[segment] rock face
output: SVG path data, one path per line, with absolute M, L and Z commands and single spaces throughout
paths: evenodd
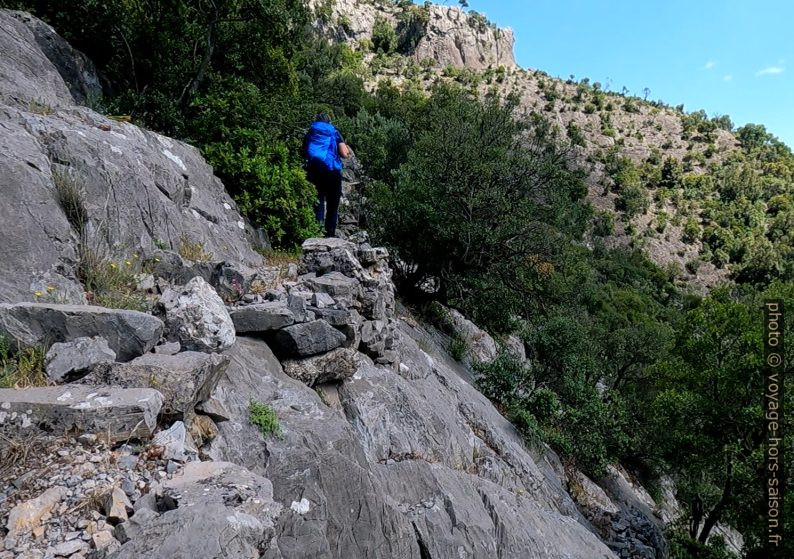
M 432 4 L 427 7 L 428 22 L 423 31 L 414 29 L 414 35 L 419 39 L 413 47 L 405 46 L 417 60 L 434 59 L 439 66 L 467 67 L 477 70 L 500 66 L 515 67 L 514 46 L 515 40 L 512 30 L 498 28 L 475 16 L 467 14 L 459 8 Z M 381 3 L 373 3 L 360 0 L 337 0 L 333 5 L 333 14 L 328 22 L 318 22 L 318 26 L 337 40 L 357 42 L 364 38 L 370 38 L 376 19 L 382 16 L 399 29 L 402 7 Z M 323 4 L 323 0 L 311 0 L 310 4 L 316 8 Z
M 105 339 L 119 361 L 128 361 L 151 350 L 159 340 L 163 330 L 163 322 L 151 315 L 135 311 L 108 309 L 103 307 L 72 305 L 56 305 L 37 303 L 21 303 L 16 305 L 0 304 L 0 336 L 4 336 L 17 343 L 28 346 L 39 346 L 53 343 L 70 341 L 75 338 L 100 336 Z
M 407 329 L 398 334 L 403 366 L 399 375 L 364 358 L 355 375 L 340 385 L 341 411 L 326 406 L 314 391 L 284 374 L 281 365 L 262 341 L 242 337 L 228 354 L 232 361 L 212 396 L 227 409 L 231 420 L 218 425 L 220 434 L 210 447 L 213 458 L 236 462 L 272 480 L 275 500 L 285 507 L 276 521 L 275 558 L 391 557 L 398 558 L 455 557 L 556 558 L 602 558 L 615 557 L 587 528 L 551 466 L 540 456 L 530 455 L 509 423 L 478 393 L 455 372 L 453 361 L 426 355 L 410 337 L 415 333 Z M 249 394 L 269 402 L 279 415 L 283 438 L 264 441 L 247 419 Z
M 514 52 L 515 39 L 512 30 L 498 28 L 476 19 L 457 8 L 435 5 L 430 8 L 430 20 L 425 37 L 418 44 L 414 55 L 420 60 L 433 59 L 441 66 L 465 67 L 475 69 L 503 66 L 509 68 L 516 67 Z
M 216 259 L 257 266 L 263 259 L 249 247 L 255 237 L 252 229 L 245 223 L 224 187 L 195 148 L 130 124 L 111 120 L 77 104 L 97 94 L 97 79 L 89 63 L 35 17 L 0 9 L 0 128 L 0 189 L 4 197 L 0 209 L 0 222 L 18 224 L 0 229 L 0 302 L 17 302 L 48 298 L 55 302 L 83 303 L 82 290 L 75 278 L 79 238 L 58 202 L 60 189 L 73 189 L 82 200 L 86 211 L 85 237 L 92 240 L 89 249 L 120 258 L 154 251 L 157 244 L 177 249 L 183 239 L 203 243 L 204 250 Z
M 113 442 L 136 438 L 145 439 L 150 437 L 156 425 L 157 415 L 162 404 L 162 396 L 157 390 L 146 388 L 127 389 L 115 388 L 102 388 L 80 385 L 64 385 L 57 387 L 33 388 L 22 390 L 0 389 L 0 432 L 10 435 L 41 431 L 62 434 L 71 432 L 78 433 L 92 433 Z
M 275 534 L 274 519 L 282 507 L 273 500 L 272 486 L 269 481 L 234 464 L 219 462 L 195 462 L 186 465 L 182 473 L 165 483 L 158 492 L 158 500 L 167 511 L 160 514 L 151 514 L 131 533 L 132 538 L 109 557 L 113 559 L 132 559 L 162 557 L 178 559 L 194 559 L 202 557 L 223 557 L 229 559 L 247 559 L 255 557 L 267 557 L 283 557 L 270 543 Z
M 195 277 L 182 288 L 168 288 L 161 297 L 160 304 L 164 312 L 168 336 L 173 339 L 178 340 L 184 349 L 206 352 L 224 351 L 232 346 L 235 340 L 235 332 L 233 322 L 225 305 L 213 288 L 203 278 Z

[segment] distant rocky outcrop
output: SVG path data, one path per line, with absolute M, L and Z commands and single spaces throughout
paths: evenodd
M 420 61 L 431 59 L 440 67 L 450 66 L 477 70 L 502 66 L 509 68 L 516 67 L 514 52 L 514 35 L 512 30 L 500 28 L 488 22 L 484 17 L 466 13 L 461 8 L 432 4 L 424 7 L 414 6 L 414 10 L 423 10 L 422 17 L 426 17 L 426 22 L 414 22 L 412 32 L 416 40 L 414 44 L 406 47 L 406 53 Z M 363 2 L 356 0 L 337 0 L 332 3 L 331 13 L 318 20 L 318 25 L 328 34 L 338 40 L 357 42 L 370 37 L 377 17 L 384 17 L 397 29 L 401 24 L 401 14 L 406 8 L 389 3 Z M 323 0 L 310 0 L 310 5 L 321 14 L 327 2 Z

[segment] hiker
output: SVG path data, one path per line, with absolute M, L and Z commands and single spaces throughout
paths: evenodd
M 326 113 L 321 113 L 316 117 L 304 139 L 303 148 L 303 155 L 307 161 L 306 168 L 308 180 L 316 186 L 318 196 L 315 212 L 317 220 L 325 225 L 325 237 L 335 237 L 338 218 L 338 210 L 342 192 L 342 159 L 347 159 L 351 153 L 341 134 L 331 123 L 330 117 Z

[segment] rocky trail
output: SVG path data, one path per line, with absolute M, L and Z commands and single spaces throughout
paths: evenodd
M 255 251 L 259 239 L 196 148 L 96 113 L 84 104 L 99 85 L 90 63 L 46 25 L 27 14 L 0 10 L 0 238 L 0 335 L 15 348 L 46 348 L 44 386 L 0 389 L 0 559 L 106 558 L 554 558 L 665 557 L 666 547 L 653 501 L 616 468 L 605 490 L 578 472 L 567 470 L 548 447 L 531 448 L 472 383 L 472 370 L 448 355 L 444 334 L 421 322 L 397 302 L 387 252 L 370 244 L 364 231 L 339 239 L 307 239 L 299 260 L 277 263 Z M 102 255 L 108 268 L 127 268 L 134 282 L 122 301 L 135 308 L 111 308 L 83 283 L 86 255 Z M 498 343 L 462 316 L 450 310 L 452 323 L 477 360 L 494 359 Z

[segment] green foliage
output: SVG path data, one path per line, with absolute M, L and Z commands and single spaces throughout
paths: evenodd
M 464 339 L 458 337 L 454 337 L 450 342 L 448 348 L 447 348 L 450 355 L 457 361 L 462 361 L 468 353 L 470 349 L 468 342 Z
M 43 347 L 33 347 L 15 346 L 6 338 L 0 335 L 0 388 L 12 388 L 21 389 L 40 386 L 47 386 L 50 382 L 45 371 L 45 358 L 47 349 Z
M 264 437 L 275 436 L 280 436 L 282 432 L 277 412 L 269 405 L 252 400 L 249 403 L 249 420 L 251 424 L 258 428 Z
M 403 263 L 399 280 L 404 288 L 416 288 L 430 279 L 438 282 L 436 298 L 466 307 L 472 317 L 498 329 L 509 323 L 510 307 L 520 305 L 522 291 L 516 281 L 530 282 L 536 272 L 529 257 L 541 262 L 543 253 L 550 251 L 555 228 L 582 228 L 586 214 L 577 215 L 578 201 L 585 194 L 580 176 L 564 167 L 564 154 L 555 146 L 551 128 L 544 121 L 522 122 L 513 119 L 511 105 L 490 97 L 479 103 L 457 87 L 444 86 L 436 90 L 429 103 L 421 107 L 421 128 L 414 133 L 416 140 L 391 182 L 374 189 L 371 196 L 372 228 L 377 238 L 392 248 Z M 527 133 L 535 149 L 524 148 L 522 136 Z M 493 306 L 488 297 L 503 298 L 501 305 Z
M 382 17 L 378 17 L 374 24 L 372 34 L 372 39 L 375 52 L 380 52 L 384 54 L 390 54 L 396 51 L 398 46 L 398 38 L 397 33 L 393 25 L 386 19 Z
M 318 235 L 319 229 L 312 211 L 312 206 L 316 195 L 314 187 L 307 181 L 303 170 L 290 162 L 290 155 L 285 145 L 268 146 L 264 145 L 252 152 L 245 148 L 236 153 L 231 143 L 210 145 L 207 149 L 208 158 L 214 163 L 216 171 L 220 176 L 235 176 L 242 190 L 235 196 L 242 212 L 265 227 L 272 242 L 279 246 L 289 246 L 299 239 Z

